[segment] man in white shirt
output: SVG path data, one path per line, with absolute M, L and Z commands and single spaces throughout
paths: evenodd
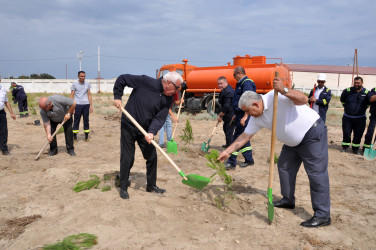
M 88 141 L 88 136 L 90 131 L 89 126 L 89 113 L 93 112 L 92 97 L 90 89 L 91 89 L 91 83 L 85 80 L 86 74 L 84 71 L 78 71 L 78 80 L 71 85 L 71 94 L 70 98 L 76 102 L 74 117 L 74 122 L 72 130 L 73 132 L 73 136 L 74 140 L 77 140 L 77 135 L 79 131 L 79 125 L 81 117 L 83 115 L 84 131 L 85 137 L 85 141 Z
M 328 157 L 327 128 L 325 124 L 316 112 L 305 105 L 308 101 L 308 97 L 303 93 L 299 91 L 286 88 L 280 78 L 275 78 L 273 82 L 273 90 L 262 96 L 254 92 L 245 92 L 239 100 L 239 107 L 252 117 L 251 117 L 245 130 L 233 144 L 220 154 L 219 158 L 222 162 L 228 157 L 230 153 L 239 148 L 250 140 L 256 132 L 262 128 L 272 129 L 273 106 L 273 102 L 274 91 L 281 93 L 283 93 L 278 95 L 278 109 L 276 135 L 284 144 L 278 162 L 278 168 L 280 180 L 281 190 L 283 198 L 277 202 L 273 202 L 275 207 L 291 209 L 295 209 L 295 191 L 296 177 L 302 161 L 310 181 L 311 200 L 314 212 L 314 216 L 308 220 L 300 224 L 305 227 L 316 227 L 329 225 L 331 223 L 330 214 L 330 201 L 328 167 Z
M 2 152 L 3 155 L 9 155 L 9 152 L 7 144 L 8 134 L 7 122 L 6 115 L 4 108 L 7 107 L 10 113 L 11 117 L 16 121 L 16 117 L 13 112 L 10 104 L 9 103 L 6 90 L 0 84 L 0 148 Z M 1 80 L 0 78 L 0 82 L 1 84 Z

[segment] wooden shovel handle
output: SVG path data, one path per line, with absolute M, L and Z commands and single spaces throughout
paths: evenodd
M 178 112 L 177 119 L 179 119 L 179 117 L 182 105 L 183 99 L 184 101 L 185 90 L 184 90 L 182 95 L 179 108 Z M 172 138 L 174 138 L 175 132 L 177 127 L 177 123 L 175 123 L 175 127 L 172 135 Z
M 35 159 L 36 160 L 38 160 L 41 154 L 50 142 L 48 140 L 42 149 L 41 149 L 39 153 Z M 61 126 L 64 126 L 62 125 L 66 122 L 64 121 L 60 124 L 59 124 L 52 136 L 53 139 L 54 137 L 59 130 L 60 130 Z
M 269 178 L 268 188 L 272 188 L 273 181 L 274 163 L 275 146 L 276 134 L 277 117 L 278 99 L 278 91 L 274 90 L 273 107 L 273 114 L 272 127 L 271 144 L 270 159 Z M 275 73 L 275 77 L 279 77 L 279 73 L 277 70 Z
M 371 150 L 374 146 L 374 142 L 376 133 L 376 126 L 375 126 L 372 138 L 371 143 Z
M 162 154 L 174 167 L 179 173 L 179 175 L 181 171 L 180 169 L 164 151 L 154 140 L 151 140 L 151 142 Z M 139 124 L 123 107 L 120 107 L 121 110 L 136 127 L 146 136 L 148 135 L 147 133 Z M 187 177 L 183 176 L 182 177 L 186 180 L 188 180 Z

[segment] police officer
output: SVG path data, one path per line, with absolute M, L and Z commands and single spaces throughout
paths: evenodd
M 28 117 L 28 109 L 27 96 L 22 85 L 18 85 L 14 82 L 12 82 L 11 85 L 10 89 L 12 90 L 12 96 L 15 103 L 18 103 L 20 118 L 27 117 Z
M 324 122 L 326 121 L 326 115 L 329 105 L 329 103 L 331 99 L 331 90 L 325 86 L 324 85 L 326 81 L 326 75 L 322 73 L 321 72 L 318 76 L 317 83 L 318 84 L 315 88 L 310 91 L 308 98 L 309 98 L 309 102 L 312 106 L 312 110 L 313 108 L 319 115 Z M 313 93 L 314 90 L 314 95 Z
M 243 132 L 248 123 L 249 117 L 245 112 L 238 107 L 238 103 L 241 96 L 244 92 L 248 91 L 252 91 L 256 92 L 256 86 L 254 82 L 246 76 L 244 68 L 241 66 L 239 66 L 234 69 L 233 75 L 237 82 L 232 103 L 232 106 L 235 114 L 233 117 L 233 121 L 235 125 L 235 130 L 233 140 L 236 140 Z M 240 151 L 243 155 L 246 161 L 238 165 L 243 168 L 255 164 L 252 155 L 252 148 L 250 142 L 248 142 L 237 150 L 233 152 L 225 165 L 226 170 L 235 169 L 236 167 L 237 160 L 236 158 Z
M 348 88 L 343 91 L 341 95 L 340 100 L 344 108 L 344 114 L 342 118 L 342 125 L 343 135 L 342 148 L 341 152 L 347 152 L 352 143 L 352 148 L 354 155 L 359 153 L 360 142 L 364 132 L 366 124 L 366 118 L 365 113 L 367 109 L 370 98 L 369 91 L 363 88 L 363 81 L 362 77 L 354 77 L 354 86 Z M 351 133 L 353 133 L 353 139 L 351 142 Z
M 372 139 L 374 131 L 376 124 L 376 87 L 370 91 L 370 96 L 371 96 L 370 100 L 371 104 L 370 109 L 370 120 L 366 134 L 363 146 L 363 152 L 364 152 L 366 148 L 370 148 L 371 144 L 373 144 Z
M 220 111 L 220 112 L 217 117 L 217 121 L 220 122 L 224 121 L 223 122 L 223 130 L 225 134 L 226 140 L 226 144 L 221 146 L 226 149 L 233 141 L 233 135 L 235 127 L 231 123 L 232 118 L 234 114 L 232 106 L 232 101 L 234 93 L 234 89 L 228 84 L 227 79 L 223 76 L 222 76 L 217 79 L 218 87 L 221 91 L 219 95 Z

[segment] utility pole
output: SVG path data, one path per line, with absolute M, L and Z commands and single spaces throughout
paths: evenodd
M 79 61 L 79 70 L 81 71 L 82 70 L 81 67 L 81 63 L 83 55 L 83 51 L 81 49 L 80 51 L 77 55 L 77 57 Z
M 100 90 L 100 45 L 98 45 L 98 93 L 102 92 Z

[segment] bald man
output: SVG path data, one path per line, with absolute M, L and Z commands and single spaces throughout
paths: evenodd
M 76 102 L 69 98 L 65 97 L 61 95 L 54 95 L 49 97 L 41 97 L 39 100 L 40 114 L 42 118 L 47 136 L 47 139 L 50 143 L 50 150 L 49 155 L 52 156 L 57 154 L 58 150 L 56 137 L 52 137 L 52 135 L 56 130 L 57 125 L 65 120 L 64 126 L 63 124 L 66 144 L 66 148 L 69 155 L 74 156 L 76 155 L 74 151 L 73 141 L 72 122 L 71 116 L 76 106 Z

